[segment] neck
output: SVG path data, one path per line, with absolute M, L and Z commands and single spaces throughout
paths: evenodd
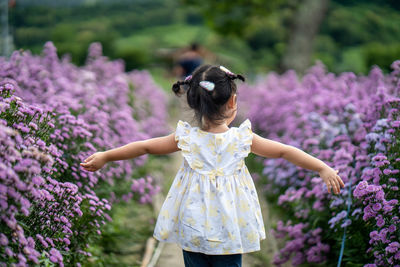
M 205 130 L 213 132 L 222 132 L 228 130 L 229 128 L 226 122 L 226 119 L 224 120 L 219 121 L 219 123 L 211 122 L 205 119 L 203 124 L 201 128 L 203 129 L 201 130 Z

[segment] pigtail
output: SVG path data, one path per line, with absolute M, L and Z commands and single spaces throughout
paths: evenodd
M 235 75 L 231 75 L 229 76 L 231 80 L 239 79 L 243 81 L 244 83 L 245 81 L 245 77 L 239 74 L 233 74 Z
M 185 85 L 189 84 L 189 81 L 178 81 L 172 85 L 172 91 L 176 94 L 174 95 L 180 96 L 185 93 L 186 93 L 187 90 L 183 89 L 183 91 L 181 85 Z
M 237 74 L 237 78 L 243 81 L 244 83 L 245 81 L 245 77 L 239 74 Z

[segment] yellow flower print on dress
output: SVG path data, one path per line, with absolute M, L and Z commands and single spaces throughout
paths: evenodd
M 190 197 L 188 197 L 184 205 L 186 206 L 184 207 L 186 207 L 191 204 L 192 200 Z
M 221 242 L 219 241 L 209 240 L 208 238 L 208 241 L 212 241 L 210 243 L 210 247 L 213 248 L 215 248 L 219 246 L 220 244 L 221 246 Z
M 181 139 L 180 141 L 180 145 L 181 144 L 186 147 L 187 146 L 189 146 L 189 144 L 185 139 Z
M 198 247 L 200 246 L 200 241 L 199 237 L 196 236 L 192 238 L 190 242 L 195 246 Z
M 248 212 L 250 208 L 249 209 L 249 204 L 247 202 L 243 201 L 242 200 L 239 204 L 239 205 L 241 212 Z
M 176 186 L 179 188 L 180 187 L 182 183 L 182 179 L 180 178 L 177 182 Z
M 240 138 L 240 134 L 239 131 L 235 131 L 234 134 L 235 137 L 239 139 Z
M 226 228 L 227 224 L 226 226 L 228 219 L 227 215 L 223 214 L 221 216 L 221 221 L 222 223 Z
M 217 146 L 221 146 L 224 142 L 225 141 L 225 137 L 217 135 L 215 138 L 216 138 L 216 141 L 215 142 Z
M 202 169 L 204 165 L 203 162 L 199 161 L 201 160 L 196 159 L 194 160 L 193 161 L 191 167 L 194 169 Z
M 206 209 L 204 204 L 202 204 L 201 207 L 201 214 L 205 214 Z
M 225 203 L 227 209 L 229 210 L 233 209 L 233 204 L 230 200 L 226 200 Z
M 217 163 L 221 163 L 222 161 L 222 154 L 217 154 L 217 160 L 216 158 Z
M 233 220 L 235 224 L 238 224 L 238 218 L 236 217 L 234 217 Z
M 195 143 L 193 143 L 189 146 L 191 147 L 191 151 L 192 153 L 197 155 L 198 154 L 200 153 L 200 147 Z
M 227 248 L 223 248 L 223 254 L 230 254 L 231 252 L 231 248 L 229 247 L 225 247 Z
M 258 236 L 254 231 L 250 231 L 252 232 L 249 232 L 246 236 L 249 241 L 249 242 L 254 243 L 258 240 Z
M 209 173 L 211 179 L 214 180 L 215 180 L 215 176 L 224 176 L 224 170 L 221 168 L 215 168 L 217 169 L 212 169 L 214 170 L 210 171 L 210 175 Z
M 230 232 L 228 230 L 228 236 L 230 240 L 234 241 L 236 239 L 235 235 L 234 235 Z
M 230 182 L 231 181 L 227 181 L 225 184 L 225 192 L 229 193 L 230 191 L 231 193 L 231 186 L 232 186 Z
M 198 184 L 197 183 L 194 187 L 193 192 L 200 193 L 200 185 Z
M 212 191 L 208 190 L 208 192 L 206 194 L 207 198 L 211 200 L 212 201 L 214 201 L 216 197 L 215 191 Z
M 164 230 L 166 229 L 161 228 L 160 233 L 160 237 L 165 240 L 166 239 L 170 236 L 169 235 L 168 231 Z
M 216 153 L 215 141 L 214 140 L 210 138 L 209 141 L 208 141 L 206 146 L 213 155 L 217 154 Z
M 209 214 L 211 217 L 215 217 L 218 216 L 218 211 L 217 207 L 213 206 L 211 206 L 209 210 Z
M 248 224 L 247 223 L 243 217 L 241 217 L 240 216 L 239 221 L 238 223 L 240 227 L 244 227 Z
M 241 192 L 237 186 L 235 189 L 235 191 L 237 196 L 240 196 L 241 194 Z
M 211 225 L 208 220 L 206 220 L 204 226 L 205 231 L 207 232 L 211 231 Z
M 203 137 L 207 135 L 207 132 L 203 131 L 198 128 L 196 129 L 197 133 L 197 137 L 199 138 Z
M 162 217 L 163 215 L 165 219 L 169 219 L 169 211 L 168 210 L 164 210 L 160 213 Z
M 195 219 L 191 217 L 187 217 L 185 220 L 185 222 L 189 224 L 190 226 L 194 227 L 196 223 L 196 220 Z
M 235 143 L 230 143 L 227 147 L 226 151 L 228 152 L 232 155 L 234 155 L 234 154 L 236 151 L 237 150 L 236 145 Z
M 187 125 L 189 124 L 182 121 L 180 119 L 177 124 L 177 127 L 179 127 L 179 129 L 182 129 L 184 134 L 187 135 L 190 133 L 190 125 Z

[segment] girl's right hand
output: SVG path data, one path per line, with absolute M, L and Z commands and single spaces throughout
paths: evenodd
M 107 162 L 104 152 L 96 152 L 84 160 L 84 162 L 79 164 L 85 169 L 85 170 L 93 172 L 96 171 L 104 166 Z
M 328 193 L 332 193 L 332 187 L 335 194 L 339 194 L 340 192 L 340 187 L 344 188 L 345 186 L 342 180 L 337 174 L 340 171 L 331 169 L 333 168 L 327 167 L 320 171 L 319 174 L 320 176 L 326 184 L 328 189 Z

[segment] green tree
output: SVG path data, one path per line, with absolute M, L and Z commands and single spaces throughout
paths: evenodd
M 254 19 L 268 15 L 285 1 L 281 0 L 272 0 L 268 1 L 260 0 L 222 0 L 216 1 L 208 0 L 199 2 L 195 0 L 181 0 L 186 4 L 195 6 L 199 8 L 205 19 L 207 25 L 216 31 L 224 35 L 241 35 L 245 33 L 245 31 L 249 29 L 249 22 Z
M 224 0 L 216 1 L 208 0 L 199 2 L 194 0 L 183 0 L 184 3 L 197 6 L 200 10 L 204 17 L 208 26 L 220 33 L 224 35 L 231 35 L 242 36 L 246 34 L 257 21 L 270 15 L 280 9 L 285 9 L 289 14 L 287 24 L 289 29 L 286 39 L 286 48 L 279 65 L 282 71 L 289 69 L 294 69 L 299 72 L 303 71 L 308 67 L 313 50 L 313 44 L 315 37 L 318 33 L 320 25 L 324 19 L 329 2 L 329 0 L 307 0 L 303 1 L 293 0 L 289 1 L 277 0 L 266 1 L 260 0 L 252 0 L 248 1 L 240 0 Z

